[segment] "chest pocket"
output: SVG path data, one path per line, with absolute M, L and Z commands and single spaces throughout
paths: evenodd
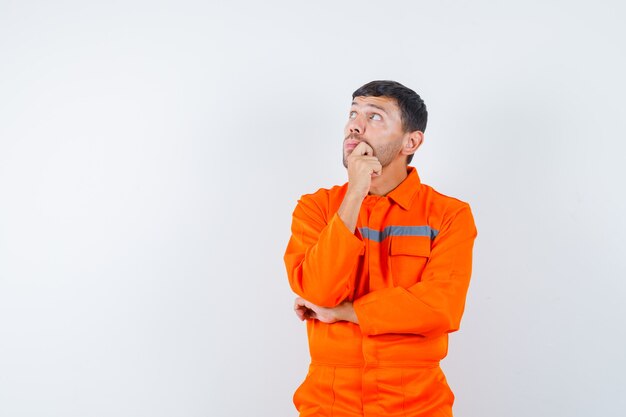
M 406 288 L 420 281 L 424 269 L 429 259 L 431 250 L 431 240 L 429 236 L 392 236 L 389 248 L 389 264 L 394 284 Z

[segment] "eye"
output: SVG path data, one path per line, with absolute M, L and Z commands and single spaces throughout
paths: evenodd
M 356 112 L 354 111 L 350 111 L 349 116 L 350 119 L 352 119 L 356 118 Z
M 374 113 L 370 115 L 370 118 L 371 120 L 380 121 L 382 120 L 382 116 L 380 114 Z

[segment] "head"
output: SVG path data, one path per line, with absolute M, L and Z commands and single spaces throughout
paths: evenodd
M 384 167 L 400 154 L 405 155 L 406 164 L 410 163 L 417 148 L 421 145 L 427 122 L 427 110 L 424 102 L 419 95 L 412 90 L 395 81 L 372 81 L 362 86 L 352 94 L 353 102 L 345 132 L 346 139 L 361 140 L 367 142 L 374 150 L 374 156 L 378 157 Z M 346 165 L 346 151 L 344 146 L 344 165 Z M 380 114 L 376 114 L 376 108 L 381 109 Z

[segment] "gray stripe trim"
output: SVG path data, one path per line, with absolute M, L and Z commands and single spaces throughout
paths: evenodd
M 432 240 L 438 235 L 439 231 L 428 226 L 387 226 L 381 231 L 363 227 L 358 229 L 363 237 L 377 242 L 381 242 L 388 237 L 393 236 L 424 236 L 428 237 Z

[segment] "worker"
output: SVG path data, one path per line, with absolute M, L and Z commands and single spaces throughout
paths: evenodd
M 284 256 L 290 287 L 298 295 L 293 306 L 297 316 L 306 322 L 311 361 L 307 376 L 293 396 L 294 403 L 301 417 L 452 416 L 453 394 L 440 367 L 440 362 L 448 352 L 448 333 L 458 330 L 463 312 L 470 279 L 473 243 L 477 234 L 470 208 L 467 203 L 440 193 L 422 183 L 415 168 L 408 165 L 423 141 L 427 120 L 427 110 L 421 96 L 396 81 L 371 81 L 354 92 L 344 132 L 343 163 L 347 169 L 348 183 L 301 196 L 293 213 L 291 236 Z

